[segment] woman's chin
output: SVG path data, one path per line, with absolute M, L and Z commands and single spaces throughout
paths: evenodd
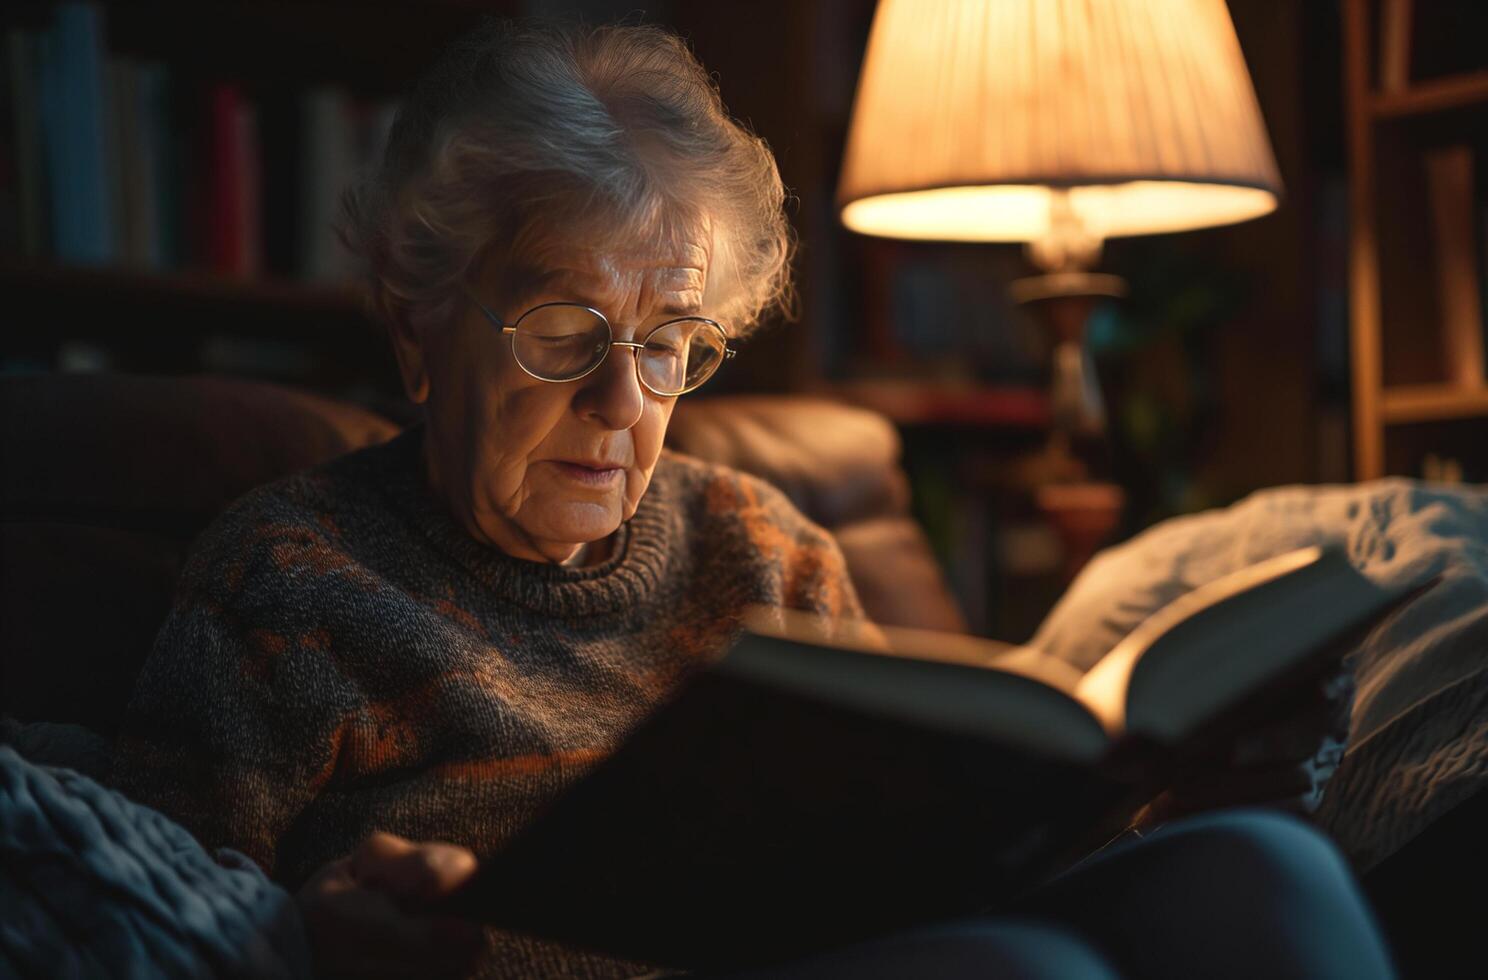
M 565 548 L 575 551 L 585 545 L 606 538 L 618 528 L 623 518 L 621 503 L 617 501 L 567 502 L 556 507 L 543 507 L 545 513 L 533 514 L 531 518 L 520 522 L 524 529 L 533 539 L 544 543 L 544 552 L 552 549 L 554 553 Z

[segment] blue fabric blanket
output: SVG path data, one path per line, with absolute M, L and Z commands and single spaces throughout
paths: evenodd
M 144 977 L 309 977 L 309 950 L 294 901 L 246 858 L 224 849 L 214 861 L 187 832 L 157 812 L 134 803 L 75 771 L 32 764 L 7 745 L 0 749 L 0 976 Z

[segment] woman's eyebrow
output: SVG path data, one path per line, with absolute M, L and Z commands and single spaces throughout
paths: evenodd
M 703 309 L 700 301 L 685 302 L 675 301 L 664 304 L 657 312 L 667 315 L 688 316 L 697 314 Z M 571 294 L 570 301 L 604 312 L 604 307 L 591 297 L 581 293 Z

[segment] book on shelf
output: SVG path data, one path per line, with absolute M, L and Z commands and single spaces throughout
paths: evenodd
M 277 84 L 259 90 L 238 80 L 208 76 L 134 54 L 105 50 L 107 6 L 67 1 L 48 11 L 50 20 L 4 34 L 0 156 L 0 258 L 64 265 L 109 265 L 153 271 L 205 271 L 237 278 L 274 277 L 344 282 L 357 268 L 332 229 L 342 191 L 382 150 L 393 114 L 392 101 L 367 101 L 337 88 L 308 85 L 296 92 Z
M 241 278 L 255 277 L 262 270 L 262 254 L 260 203 L 260 149 L 256 108 L 245 99 L 237 86 L 224 84 L 213 87 L 210 100 L 209 227 L 210 265 L 213 271 Z
M 39 56 L 38 46 L 32 35 L 12 29 L 4 37 L 4 104 L 0 108 L 6 127 L 4 144 L 11 148 L 9 159 L 0 162 L 0 173 L 4 173 L 5 216 L 8 223 L 0 246 L 27 258 L 38 258 L 49 251 L 50 235 L 46 223 L 44 165 L 40 134 L 37 60 Z
M 116 260 L 113 219 L 115 214 L 109 164 L 110 143 L 107 124 L 102 14 L 90 4 L 64 3 L 56 7 L 54 28 L 39 37 L 37 64 L 39 117 L 51 224 L 51 241 L 56 257 L 65 263 L 102 264 Z
M 113 59 L 106 64 L 111 130 L 111 155 L 117 171 L 113 182 L 120 192 L 113 196 L 117 259 L 123 266 L 148 267 L 153 228 L 151 172 L 145 135 L 148 125 L 147 109 L 143 93 L 145 82 L 135 63 L 124 59 Z
M 1338 664 L 1349 641 L 1405 597 L 1365 580 L 1340 552 L 1311 548 L 1278 557 L 1199 588 L 1153 615 L 1086 673 L 1040 652 L 958 636 L 865 627 L 854 637 L 825 637 L 810 624 L 766 610 L 732 649 L 694 674 L 671 700 L 640 723 L 616 750 L 483 864 L 449 909 L 482 921 L 651 962 L 702 968 L 762 962 L 924 921 L 986 910 L 1119 833 L 1138 805 L 1245 734 L 1285 716 L 1292 701 L 1341 676 Z
M 308 279 L 325 280 L 350 277 L 354 267 L 353 258 L 339 240 L 334 230 L 340 194 L 356 165 L 356 144 L 355 121 L 348 98 L 340 89 L 326 87 L 306 92 L 302 105 L 305 136 L 302 179 L 304 190 L 304 212 L 300 226 L 300 250 L 304 263 L 303 269 Z

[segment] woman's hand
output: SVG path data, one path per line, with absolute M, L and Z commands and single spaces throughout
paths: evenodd
M 368 837 L 352 855 L 327 864 L 299 890 L 297 897 L 315 961 L 317 975 L 371 977 L 432 976 L 468 972 L 484 944 L 479 926 L 462 919 L 426 914 L 421 909 L 450 894 L 469 880 L 478 862 L 468 848 L 443 843 L 416 843 L 381 831 Z
M 1251 805 L 1271 807 L 1299 814 L 1312 814 L 1321 802 L 1324 787 L 1341 761 L 1346 746 L 1354 686 L 1352 672 L 1342 669 L 1301 689 L 1296 696 L 1280 703 L 1270 719 L 1227 742 L 1217 754 L 1199 761 L 1190 774 L 1147 804 L 1132 821 L 1135 828 L 1146 829 L 1184 815 L 1222 807 Z

